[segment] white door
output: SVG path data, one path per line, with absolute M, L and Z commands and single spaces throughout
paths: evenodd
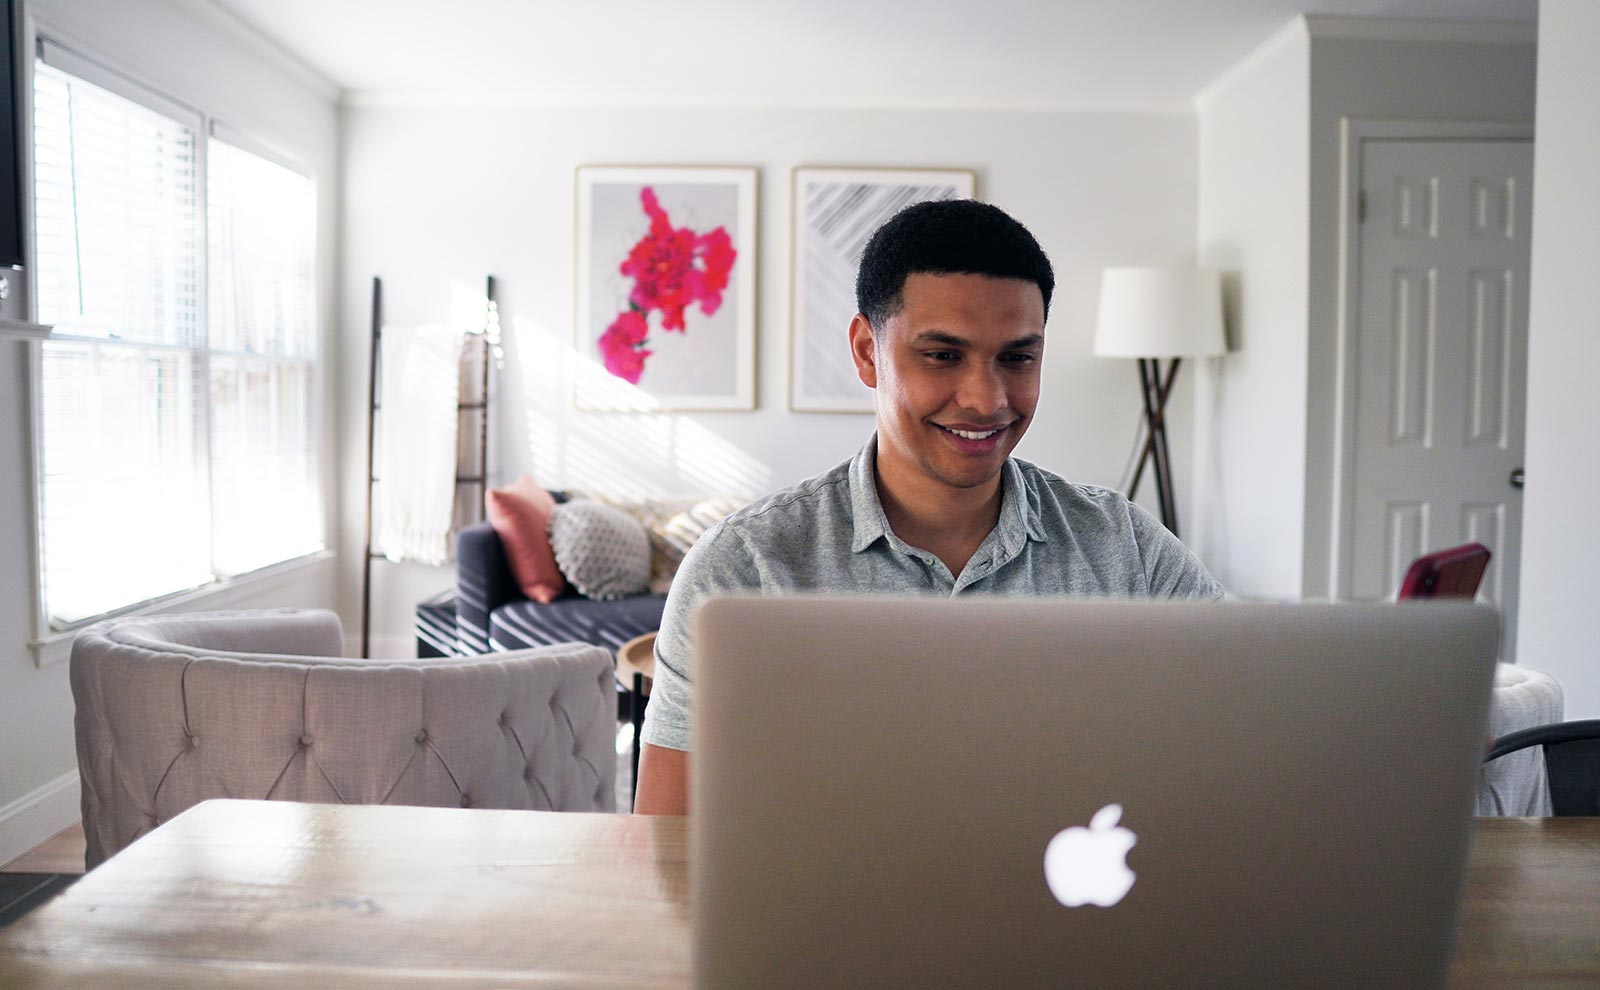
M 1360 600 L 1392 598 L 1408 564 L 1420 554 L 1470 541 L 1483 542 L 1494 554 L 1479 598 L 1502 608 L 1506 654 L 1514 643 L 1522 499 L 1510 478 L 1523 464 L 1532 164 L 1532 143 L 1525 140 L 1368 140 L 1362 143 L 1356 408 L 1350 596 Z

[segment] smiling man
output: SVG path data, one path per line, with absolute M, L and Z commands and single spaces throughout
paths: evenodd
M 872 235 L 856 278 L 858 311 L 848 331 L 858 376 L 876 393 L 876 433 L 851 460 L 815 478 L 757 501 L 706 532 L 687 555 L 674 580 L 656 643 L 656 676 L 644 733 L 635 811 L 648 814 L 686 813 L 693 653 L 690 618 L 699 602 L 720 592 L 842 592 L 1220 598 L 1225 592 L 1188 550 L 1157 521 L 1118 492 L 1074 484 L 1010 456 L 1031 422 L 1039 397 L 1046 320 L 1055 279 L 1048 258 L 1025 227 L 994 206 L 965 200 L 917 204 L 900 212 Z

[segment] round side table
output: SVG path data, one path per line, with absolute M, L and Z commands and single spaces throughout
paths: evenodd
M 651 632 L 634 638 L 623 644 L 616 653 L 617 667 L 616 677 L 619 683 L 627 690 L 634 690 L 634 675 L 642 677 L 642 692 L 644 697 L 649 697 L 654 671 L 654 658 L 653 649 L 657 633 Z

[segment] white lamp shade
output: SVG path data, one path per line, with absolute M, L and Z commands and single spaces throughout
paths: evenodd
M 1104 357 L 1143 358 L 1221 355 L 1226 349 L 1222 315 L 1220 276 L 1215 270 L 1192 268 L 1119 267 L 1106 269 L 1103 274 L 1093 352 Z

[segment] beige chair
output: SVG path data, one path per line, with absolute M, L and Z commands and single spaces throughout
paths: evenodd
M 1547 816 L 1552 814 L 1551 796 L 1541 747 L 1532 747 L 1484 764 L 1480 769 L 1475 813 L 1481 816 Z M 1518 665 L 1501 663 L 1497 665 L 1489 715 L 1488 735 L 1491 741 L 1523 729 L 1560 722 L 1563 716 L 1564 696 L 1559 684 L 1550 674 Z
M 613 660 L 605 650 L 585 644 L 559 645 L 464 659 L 366 660 L 340 658 L 342 631 L 336 614 L 321 610 L 277 610 L 121 618 L 99 623 L 77 636 L 70 659 L 88 867 L 92 868 L 146 832 L 204 799 L 225 797 L 323 802 L 615 812 L 616 718 Z

